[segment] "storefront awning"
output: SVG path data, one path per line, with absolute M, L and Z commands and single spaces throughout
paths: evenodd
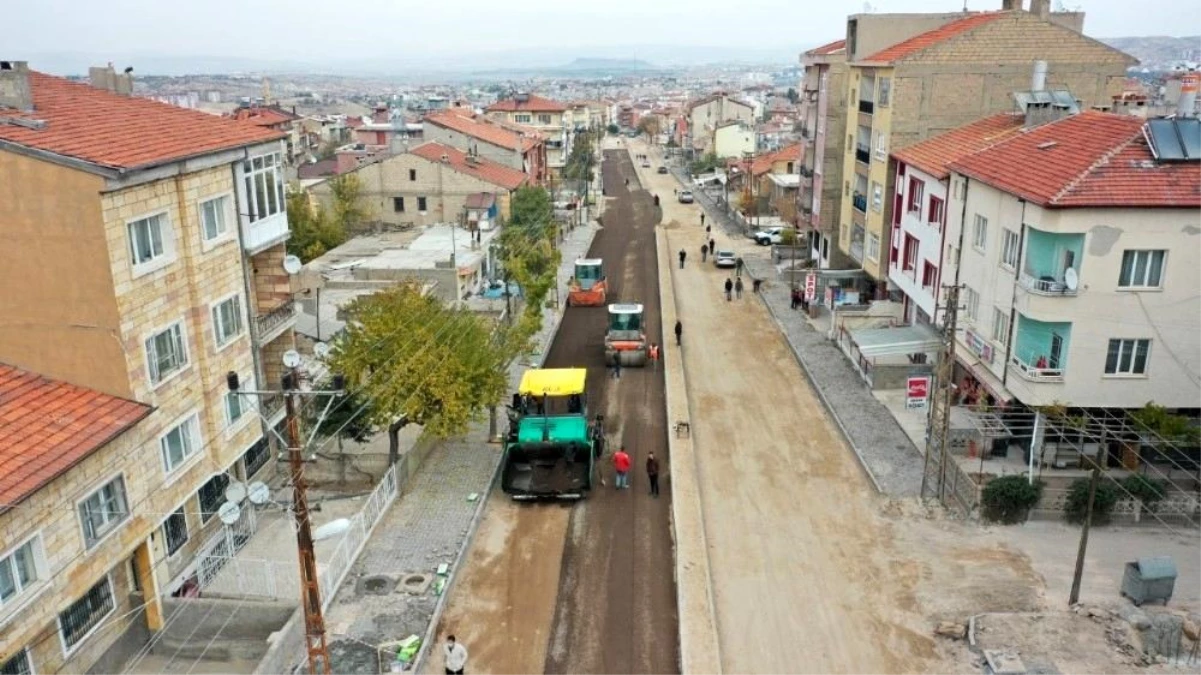
M 941 347 L 942 341 L 938 334 L 928 325 L 911 325 L 899 327 L 854 330 L 850 332 L 850 339 L 863 357 L 870 358 L 908 354 L 937 352 Z
M 957 350 L 956 360 L 970 375 L 983 385 L 986 390 L 999 402 L 1008 403 L 1012 401 L 1013 397 L 1008 391 L 1001 380 L 992 373 L 990 369 L 973 354 L 964 354 Z

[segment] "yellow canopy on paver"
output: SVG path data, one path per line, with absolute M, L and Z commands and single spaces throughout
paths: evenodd
M 582 368 L 560 368 L 558 369 L 537 369 L 526 371 L 522 378 L 519 389 L 519 394 L 540 396 L 544 394 L 550 396 L 566 396 L 583 393 L 587 371 Z

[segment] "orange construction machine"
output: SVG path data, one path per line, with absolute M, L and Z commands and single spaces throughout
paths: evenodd
M 580 259 L 575 262 L 575 274 L 569 282 L 568 297 L 568 306 L 585 306 L 592 307 L 605 305 L 607 300 L 607 283 L 603 272 L 602 259 Z

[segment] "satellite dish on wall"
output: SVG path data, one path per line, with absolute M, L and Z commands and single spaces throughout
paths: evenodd
M 299 273 L 303 267 L 303 264 L 299 257 L 292 255 L 287 255 L 283 261 L 283 267 L 286 272 L 291 275 Z
M 289 368 L 295 368 L 301 365 L 302 361 L 300 354 L 296 350 L 288 349 L 283 355 L 282 359 L 283 365 Z
M 222 523 L 226 525 L 232 525 L 240 518 L 241 509 L 235 502 L 224 502 L 218 510 L 217 514 Z
M 228 484 L 224 492 L 224 495 L 227 501 L 235 504 L 239 503 L 245 498 L 247 493 L 245 484 L 240 482 L 235 481 Z
M 325 358 L 330 353 L 330 349 L 329 345 L 323 342 L 317 342 L 313 347 L 314 354 L 319 358 Z
M 1064 278 L 1065 286 L 1070 291 L 1076 291 L 1078 287 L 1078 274 L 1074 268 L 1069 268 L 1065 271 Z
M 269 499 L 270 495 L 270 491 L 267 485 L 261 481 L 255 481 L 249 485 L 247 496 L 252 504 L 259 505 L 266 503 Z

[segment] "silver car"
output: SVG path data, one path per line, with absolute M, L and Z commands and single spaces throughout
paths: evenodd
M 678 193 L 678 199 L 679 203 L 693 203 L 694 201 L 693 193 L 689 190 L 680 190 Z
M 732 268 L 736 266 L 737 255 L 733 251 L 727 250 L 718 250 L 714 256 L 714 263 L 717 268 Z

